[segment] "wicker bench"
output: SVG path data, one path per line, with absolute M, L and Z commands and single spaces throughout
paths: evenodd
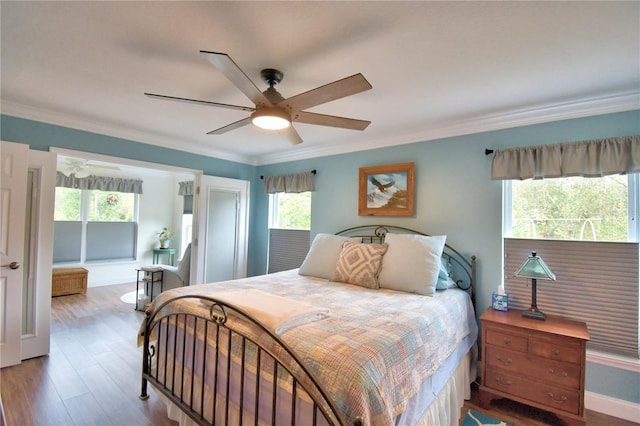
M 82 293 L 86 293 L 87 287 L 88 271 L 83 268 L 58 268 L 52 270 L 52 296 L 58 296 Z

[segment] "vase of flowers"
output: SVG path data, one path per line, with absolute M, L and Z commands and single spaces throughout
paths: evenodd
M 174 235 L 174 232 L 172 231 L 167 227 L 163 227 L 163 228 L 159 234 L 158 232 L 158 236 L 160 243 L 160 248 L 169 248 L 170 243 L 171 239 Z

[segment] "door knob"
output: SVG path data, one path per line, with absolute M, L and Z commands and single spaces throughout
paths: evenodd
M 19 263 L 14 261 L 8 264 L 2 265 L 0 267 L 5 268 L 9 268 L 13 270 L 17 269 L 21 266 L 20 265 Z

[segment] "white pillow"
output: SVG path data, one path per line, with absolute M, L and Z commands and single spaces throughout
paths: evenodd
M 328 234 L 320 233 L 315 236 L 308 253 L 299 270 L 300 275 L 312 276 L 327 279 L 331 279 L 336 269 L 336 266 L 341 253 L 344 242 L 349 241 L 353 241 L 353 238 Z
M 427 236 L 404 234 L 395 234 L 387 233 L 385 239 L 388 249 L 383 258 L 379 279 L 380 288 L 384 288 L 430 296 L 434 296 L 440 268 L 442 254 L 446 240 L 446 236 Z

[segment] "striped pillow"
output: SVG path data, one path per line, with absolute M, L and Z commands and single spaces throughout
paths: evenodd
M 387 244 L 365 244 L 346 241 L 343 245 L 332 279 L 334 281 L 343 282 L 357 285 L 368 288 L 375 289 L 379 288 L 378 275 L 382 263 L 382 259 L 388 247 Z

